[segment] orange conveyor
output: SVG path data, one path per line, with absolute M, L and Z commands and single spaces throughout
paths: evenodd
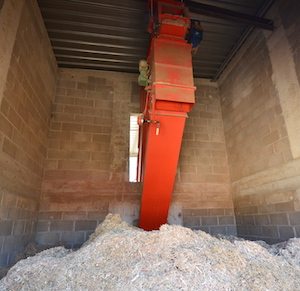
M 148 77 L 149 77 L 148 85 L 142 90 L 141 97 L 140 134 L 138 161 L 138 180 L 143 182 L 142 198 L 140 214 L 140 228 L 150 231 L 158 229 L 162 224 L 167 223 L 168 214 L 172 196 L 178 161 L 186 118 L 195 101 L 191 50 L 191 46 L 186 42 L 185 37 L 190 24 L 188 10 L 182 2 L 166 0 L 157 1 L 149 0 L 149 8 L 152 14 L 150 19 L 148 28 L 151 33 L 151 40 L 147 60 L 149 67 Z

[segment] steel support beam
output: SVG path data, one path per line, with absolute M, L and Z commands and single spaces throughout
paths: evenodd
M 189 10 L 191 12 L 208 16 L 216 18 L 222 19 L 241 24 L 258 28 L 269 30 L 273 30 L 274 28 L 273 24 L 273 20 L 271 20 L 256 16 L 253 16 L 246 14 L 230 10 L 214 6 L 200 3 L 188 0 L 185 0 L 185 3 Z

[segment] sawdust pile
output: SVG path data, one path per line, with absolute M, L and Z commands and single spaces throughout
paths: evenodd
M 35 256 L 18 262 L 0 282 L 0 290 L 123 290 L 173 290 L 206 290 L 266 290 L 279 291 L 300 290 L 300 267 L 299 263 L 300 239 L 293 239 L 286 243 L 285 247 L 277 250 L 272 249 L 271 253 L 264 247 L 254 242 L 239 240 L 230 241 L 222 238 L 215 238 L 203 232 L 195 231 L 179 226 L 163 225 L 159 231 L 146 232 L 128 225 L 117 215 L 108 215 L 105 221 L 99 225 L 94 235 L 77 251 L 68 250 L 63 247 L 58 247 L 43 251 Z M 272 251 L 278 254 L 273 256 Z

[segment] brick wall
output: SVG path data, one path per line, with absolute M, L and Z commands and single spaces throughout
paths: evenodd
M 109 212 L 120 213 L 125 220 L 132 224 L 138 218 L 141 188 L 141 184 L 128 182 L 129 132 L 130 113 L 139 113 L 139 88 L 136 75 L 108 72 L 82 70 L 60 69 L 57 81 L 56 92 L 53 108 L 46 167 L 41 200 L 38 228 L 37 242 L 43 244 L 50 244 L 61 240 L 71 247 L 75 247 L 87 240 L 88 236 Z
M 195 84 L 197 88 L 196 95 L 196 102 L 186 122 L 182 144 L 174 192 L 173 203 L 180 205 L 183 225 L 195 229 L 200 229 L 212 234 L 219 234 L 236 235 L 235 221 L 232 200 L 224 133 L 219 93 L 217 85 L 201 79 L 196 79 Z
M 295 64 L 296 74 L 300 83 L 300 42 L 299 33 L 300 21 L 298 12 L 300 8 L 300 2 L 296 0 L 288 1 L 288 2 L 281 0 L 278 6 L 281 13 L 280 18 L 290 44 Z
M 19 22 L 7 70 L 7 76 L 3 93 L 0 97 L 1 104 L 0 115 L 0 214 L 1 221 L 0 246 L 1 253 L 0 265 L 10 263 L 16 253 L 22 250 L 27 243 L 34 240 L 39 198 L 47 149 L 47 136 L 50 123 L 51 104 L 54 92 L 56 69 L 56 64 L 50 43 L 36 1 L 24 1 L 23 9 L 20 9 L 20 15 L 12 13 L 13 21 Z M 3 4 L 10 4 L 10 0 Z M 2 73 L 5 68 L 1 67 Z
M 276 20 L 274 32 L 264 32 L 256 29 L 238 54 L 225 71 L 219 82 L 226 142 L 237 224 L 238 236 L 254 239 L 263 239 L 271 243 L 285 240 L 290 237 L 299 236 L 299 222 L 295 218 L 299 216 L 300 165 L 298 147 L 299 140 L 296 135 L 300 109 L 298 100 L 299 93 L 299 82 L 292 76 L 295 69 L 295 63 L 292 58 L 293 50 L 289 49 L 299 42 L 299 35 L 293 41 L 293 45 L 286 40 L 288 35 L 297 29 L 297 22 L 293 21 L 288 15 L 293 14 L 292 5 L 279 0 L 266 17 Z M 279 18 L 292 20 L 289 30 L 283 29 Z M 297 1 L 291 1 L 295 6 Z
M 285 122 L 282 111 L 279 99 L 271 79 L 272 71 L 267 47 L 262 33 L 257 33 L 255 37 L 234 68 L 220 87 L 220 91 L 222 100 L 222 109 L 228 154 L 228 158 L 232 182 L 275 166 L 289 161 L 292 159 L 289 142 L 285 126 Z
M 239 235 L 252 240 L 263 240 L 269 243 L 275 243 L 287 240 L 290 238 L 300 236 L 300 211 L 299 193 L 295 190 L 289 190 L 291 191 L 273 192 L 269 192 L 253 197 L 253 195 L 247 195 L 240 197 L 236 203 L 236 207 L 235 211 L 238 231 Z
M 139 112 L 139 89 L 136 75 L 106 72 L 60 69 L 57 84 L 49 141 L 48 156 L 39 216 L 37 242 L 44 244 L 51 244 L 61 240 L 71 247 L 82 244 L 109 212 L 118 213 L 130 223 L 136 224 L 139 217 L 141 183 L 128 183 L 129 114 Z M 236 234 L 230 189 L 222 120 L 217 87 L 198 80 L 197 102 L 188 118 L 183 140 L 178 172 L 176 179 L 173 202 L 171 206 L 169 221 L 213 233 Z

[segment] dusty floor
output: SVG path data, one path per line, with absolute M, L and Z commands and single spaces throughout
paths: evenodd
M 300 239 L 292 239 L 284 244 L 270 247 L 266 244 L 234 239 L 215 238 L 201 231 L 195 231 L 179 226 L 163 225 L 159 231 L 146 232 L 134 227 L 129 226 L 117 215 L 108 215 L 105 221 L 99 225 L 95 232 L 85 244 L 77 251 L 68 250 L 63 247 L 58 247 L 43 251 L 35 256 L 19 261 L 0 282 L 0 290 L 138 290 L 186 290 L 190 291 L 195 290 L 264 290 L 279 291 L 299 290 L 300 282 Z

